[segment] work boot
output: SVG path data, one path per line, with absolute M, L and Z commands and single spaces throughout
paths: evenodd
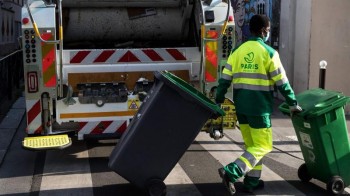
M 264 182 L 263 180 L 259 180 L 257 185 L 253 187 L 254 186 L 250 186 L 244 185 L 243 188 L 244 192 L 251 193 L 255 190 L 263 189 L 264 187 Z
M 234 195 L 236 192 L 236 190 L 233 182 L 231 182 L 231 181 L 226 173 L 227 172 L 223 169 L 225 168 L 219 168 L 218 170 L 219 174 L 222 179 L 222 181 L 228 191 L 230 195 Z

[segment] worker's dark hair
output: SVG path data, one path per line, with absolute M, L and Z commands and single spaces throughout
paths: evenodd
M 261 30 L 261 29 L 265 27 L 265 28 L 269 26 L 270 21 L 268 17 L 264 15 L 255 15 L 250 18 L 249 28 L 251 33 L 259 34 Z

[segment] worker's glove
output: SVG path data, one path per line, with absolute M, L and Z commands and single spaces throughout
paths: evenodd
M 223 94 L 219 94 L 221 93 L 216 92 L 215 97 L 215 102 L 217 105 L 221 105 L 223 103 L 225 99 L 225 95 Z
M 294 106 L 289 106 L 289 108 L 291 116 L 292 116 L 296 113 L 302 112 L 302 108 L 298 105 L 292 105 Z
M 215 103 L 220 106 L 224 101 L 225 97 L 223 99 L 221 98 L 216 97 L 215 99 Z
M 216 91 L 215 94 L 215 102 L 218 104 L 223 103 L 225 100 L 225 95 L 227 92 L 227 90 L 230 86 L 232 81 L 230 80 L 226 80 L 222 78 L 219 79 L 219 84 L 215 90 Z

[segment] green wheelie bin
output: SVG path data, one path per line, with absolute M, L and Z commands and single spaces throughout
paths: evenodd
M 292 123 L 296 133 L 304 159 L 305 163 L 300 166 L 298 170 L 298 176 L 302 182 L 309 182 L 312 178 L 317 179 L 327 184 L 327 192 L 333 195 L 337 195 L 342 193 L 346 187 L 350 185 L 350 174 L 349 170 L 350 162 L 350 149 L 348 133 L 344 111 L 344 107 L 350 99 L 340 92 L 332 91 L 317 88 L 302 92 L 296 96 L 299 104 L 303 109 L 303 111 L 292 116 Z M 279 111 L 290 116 L 289 107 L 286 103 L 282 103 L 279 107 Z

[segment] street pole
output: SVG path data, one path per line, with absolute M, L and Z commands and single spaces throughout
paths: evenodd
M 325 84 L 326 74 L 326 70 L 327 62 L 325 60 L 321 60 L 323 61 L 320 61 L 319 66 L 320 66 L 319 79 L 319 88 L 325 89 Z

